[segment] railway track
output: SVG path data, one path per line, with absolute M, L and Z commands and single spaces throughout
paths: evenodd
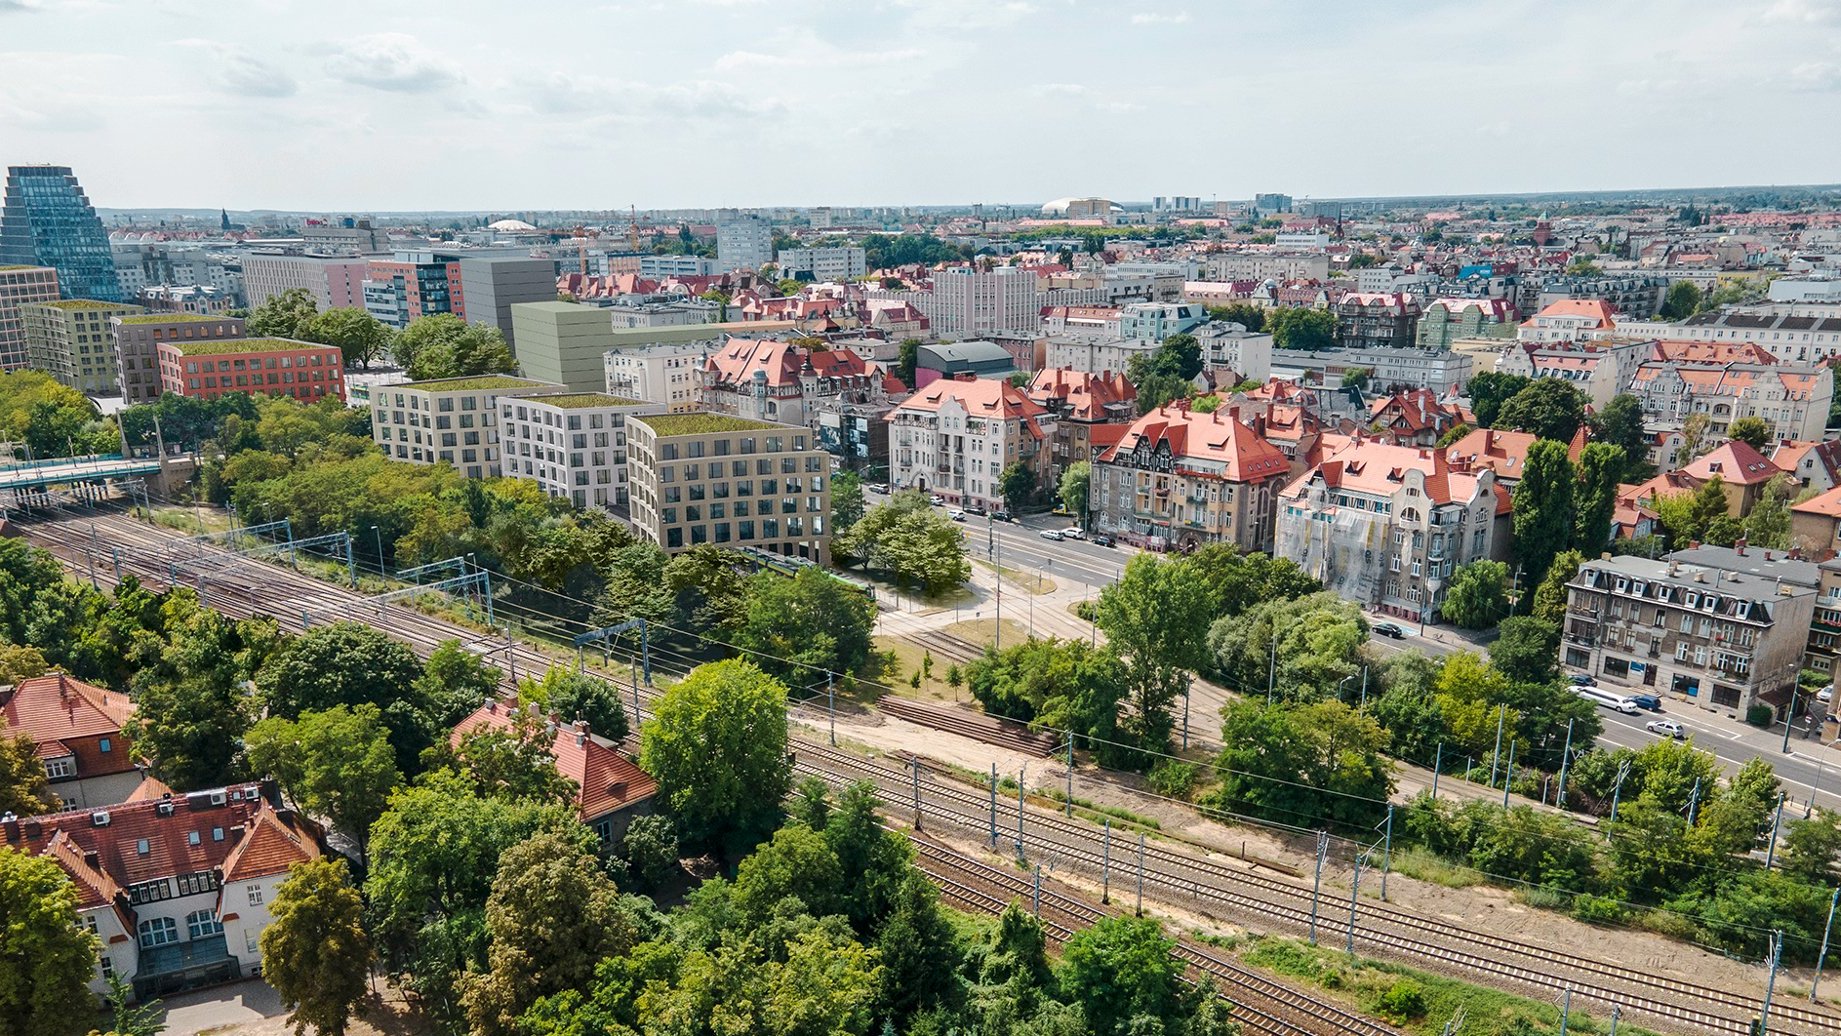
M 1695 1032 L 1746 1034 L 1761 1008 L 1761 998 L 1624 967 L 1581 955 L 1530 944 L 1364 901 L 1353 922 L 1355 940 L 1372 953 L 1491 980 L 1550 997 L 1570 987 L 1575 996 Z M 478 632 L 397 605 L 371 606 L 357 593 L 263 562 L 241 559 L 204 575 L 203 598 L 230 614 L 274 614 L 286 629 L 300 629 L 299 610 L 342 603 L 349 618 L 381 627 L 426 654 L 444 639 L 476 639 Z M 1300 933 L 1309 926 L 1310 886 L 1255 874 L 1216 860 L 1151 845 L 1146 848 L 1145 885 L 1191 906 Z M 97 515 L 93 536 L 84 523 L 35 523 L 19 526 L 28 538 L 60 556 L 76 577 L 112 582 L 115 565 L 154 584 L 199 585 L 183 568 L 169 568 L 174 538 L 121 516 Z M 1093 874 L 1103 868 L 1100 830 L 1056 815 L 1026 808 L 1024 842 L 1052 858 Z M 803 770 L 831 779 L 870 779 L 879 785 L 892 804 L 907 801 L 913 783 L 906 772 L 830 749 L 821 742 L 789 737 Z M 922 816 L 971 831 L 984 831 L 990 821 L 987 796 L 958 784 L 929 781 L 922 784 Z M 1772 1007 L 1771 1032 L 1790 1034 L 1841 1034 L 1841 1012 L 1790 1004 L 1781 996 Z M 533 672 L 558 660 L 525 645 L 510 651 L 513 663 Z M 1319 914 L 1318 929 L 1347 938 L 1350 919 Z M 211 555 L 213 549 L 188 543 L 182 550 Z
M 931 705 L 892 695 L 885 695 L 877 700 L 877 707 L 890 715 L 932 728 L 950 732 L 1031 755 L 1044 756 L 1054 753 L 1058 745 L 1065 745 L 1051 735 L 1030 729 L 1026 724 L 954 707 Z

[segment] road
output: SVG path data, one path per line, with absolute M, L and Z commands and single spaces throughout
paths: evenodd
M 1107 548 L 1082 540 L 1048 540 L 1039 535 L 1045 529 L 1065 529 L 1075 523 L 1068 517 L 1036 513 L 1010 522 L 993 521 L 987 516 L 967 515 L 964 525 L 969 556 L 982 560 L 993 560 L 1007 568 L 1038 572 L 1062 582 L 1075 582 L 1096 588 L 1114 583 L 1136 549 L 1122 546 Z M 886 503 L 886 495 L 865 489 L 866 504 Z
M 1598 741 L 1604 748 L 1625 747 L 1641 749 L 1659 738 L 1645 729 L 1645 723 L 1660 717 L 1676 720 L 1690 731 L 1694 745 L 1715 755 L 1731 773 L 1753 758 L 1762 758 L 1772 766 L 1789 798 L 1786 817 L 1794 810 L 1797 816 L 1810 803 L 1813 791 L 1815 803 L 1829 809 L 1841 809 L 1841 748 L 1793 735 L 1789 742 L 1790 753 L 1783 752 L 1782 726 L 1765 732 L 1680 702 L 1668 701 L 1662 714 L 1645 712 L 1630 716 L 1607 709 L 1599 710 L 1605 728 Z

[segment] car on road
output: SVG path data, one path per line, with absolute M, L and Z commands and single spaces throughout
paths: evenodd
M 1044 529 L 1039 532 L 1039 536 L 1045 540 L 1060 541 L 1064 540 L 1063 531 L 1056 529 Z
M 1072 516 L 1072 512 L 1064 506 L 1058 506 L 1051 511 L 1051 515 L 1065 517 Z
M 1372 627 L 1372 632 L 1377 635 L 1388 637 L 1394 639 L 1405 639 L 1406 631 L 1396 624 L 1389 622 L 1383 622 Z
M 1572 687 L 1574 693 L 1602 707 L 1609 708 L 1627 715 L 1634 715 L 1641 711 L 1634 699 L 1629 696 L 1591 684 Z
M 1114 539 L 1109 535 L 1101 533 L 1094 536 L 1091 542 L 1098 546 L 1111 548 L 1115 545 Z
M 930 496 L 930 504 L 934 506 L 940 506 L 944 504 L 944 498 L 938 494 L 934 494 Z
M 1584 685 L 1588 685 L 1593 683 L 1592 675 L 1580 673 L 1571 675 L 1569 678 L 1570 683 L 1577 686 Z
M 875 493 L 887 495 L 891 491 L 888 483 L 872 483 L 866 488 Z
M 1832 701 L 1834 693 L 1834 689 L 1831 684 L 1820 689 L 1815 696 L 1818 702 L 1826 704 Z
M 982 507 L 974 505 L 969 505 L 964 509 L 967 514 L 974 516 L 983 517 L 987 514 L 986 510 Z
M 949 515 L 950 519 L 955 522 L 962 522 L 966 521 L 966 511 L 959 509 L 953 509 Z
M 1011 514 L 1006 510 L 996 510 L 991 513 L 990 517 L 996 521 L 1013 522 L 1014 520 Z
M 1085 532 L 1077 526 L 1071 526 L 1060 531 L 1064 539 L 1072 539 L 1079 540 L 1085 538 Z
M 1661 699 L 1657 695 L 1646 693 L 1635 693 L 1629 696 L 1641 709 L 1659 713 L 1662 709 Z
M 1688 735 L 1687 729 L 1680 723 L 1672 720 L 1653 720 L 1646 723 L 1645 728 L 1649 732 L 1677 739 L 1685 739 Z

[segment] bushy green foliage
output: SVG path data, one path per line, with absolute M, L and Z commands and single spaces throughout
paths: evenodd
M 964 528 L 929 506 L 927 497 L 916 490 L 895 494 L 888 502 L 872 509 L 846 531 L 834 538 L 832 552 L 841 565 L 860 565 L 872 571 L 888 573 L 902 586 L 919 585 L 926 593 L 938 593 L 957 586 L 971 577 L 964 544 Z

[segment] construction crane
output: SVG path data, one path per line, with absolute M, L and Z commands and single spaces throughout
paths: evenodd
M 631 250 L 638 253 L 641 249 L 640 240 L 637 222 L 636 207 L 630 204 L 629 238 Z

